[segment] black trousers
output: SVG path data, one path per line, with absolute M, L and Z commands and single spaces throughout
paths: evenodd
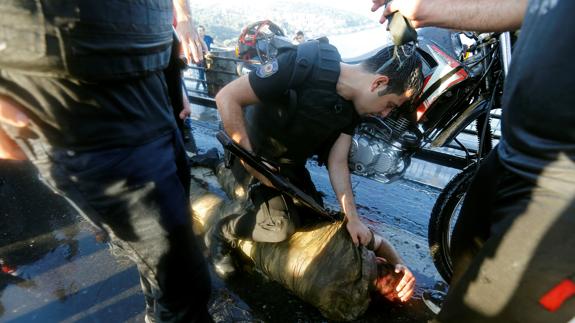
M 454 277 L 445 303 L 438 319 L 443 322 L 568 322 L 575 314 L 575 297 L 568 298 L 556 312 L 550 312 L 539 304 L 539 300 L 562 281 L 575 279 L 575 197 L 564 194 L 560 191 L 542 187 L 507 170 L 500 161 L 496 148 L 480 167 L 466 196 L 460 216 L 452 237 L 451 251 L 454 259 Z
M 81 152 L 52 147 L 42 139 L 26 139 L 22 146 L 29 148 L 27 154 L 30 159 L 39 170 L 43 180 L 55 191 L 63 196 L 92 223 L 101 228 L 110 236 L 113 248 L 127 256 L 137 265 L 146 302 L 148 320 L 162 322 L 212 322 L 207 310 L 211 287 L 210 278 L 205 260 L 193 234 L 189 203 L 189 168 L 179 133 L 175 131 L 141 146 Z

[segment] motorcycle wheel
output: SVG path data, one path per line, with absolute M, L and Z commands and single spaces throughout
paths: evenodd
M 450 283 L 453 273 L 453 268 L 450 250 L 450 246 L 451 236 L 459 215 L 465 195 L 477 170 L 477 165 L 474 163 L 465 168 L 447 184 L 439 196 L 434 205 L 430 218 L 428 228 L 428 242 L 433 262 L 436 268 L 445 282 Z

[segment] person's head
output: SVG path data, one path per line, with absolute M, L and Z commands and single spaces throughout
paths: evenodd
M 382 297 L 390 301 L 396 301 L 396 293 L 395 288 L 401 279 L 401 274 L 395 273 L 395 266 L 389 263 L 384 259 L 378 256 L 376 259 L 378 275 L 374 283 L 374 290 L 377 295 Z
M 205 35 L 205 27 L 203 25 L 199 25 L 201 26 L 198 26 L 197 31 L 199 36 L 202 37 Z
M 295 36 L 294 39 L 297 43 L 303 43 L 305 41 L 305 37 L 303 31 L 298 31 Z
M 389 46 L 384 48 L 374 55 L 361 63 L 359 66 L 362 72 L 361 80 L 357 83 L 362 85 L 353 99 L 355 105 L 357 110 L 360 115 L 372 114 L 377 115 L 386 116 L 395 109 L 415 99 L 419 94 L 423 86 L 423 77 L 421 69 L 422 64 L 421 59 L 412 46 L 407 45 L 398 47 L 394 46 Z

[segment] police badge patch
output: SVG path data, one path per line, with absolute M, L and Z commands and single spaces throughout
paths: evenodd
M 256 75 L 261 78 L 266 78 L 274 74 L 278 71 L 278 64 L 276 59 L 273 59 L 273 60 L 262 65 L 258 67 L 256 71 Z

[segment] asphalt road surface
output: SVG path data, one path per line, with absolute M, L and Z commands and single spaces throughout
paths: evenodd
M 0 160 L 0 262 L 2 269 L 0 276 L 0 322 L 143 322 L 144 301 L 136 269 L 128 260 L 114 258 L 104 242 L 99 242 L 90 225 L 62 200 L 41 184 L 30 165 Z M 430 211 L 440 190 L 431 186 L 404 179 L 387 185 L 359 177 L 353 177 L 353 185 L 360 213 L 371 228 L 387 237 L 399 251 L 416 276 L 417 284 L 415 296 L 407 304 L 395 305 L 381 302 L 373 303 L 368 310 L 357 322 L 425 322 L 433 316 L 421 301 L 422 290 L 433 288 L 445 288 L 432 264 L 427 245 L 427 223 Z M 213 294 L 210 311 L 217 322 L 327 322 L 315 308 L 303 302 L 276 283 L 268 281 L 257 273 L 248 270 L 232 281 L 225 283 L 213 276 Z M 203 111 L 194 115 L 200 120 L 193 125 L 196 143 L 201 152 L 219 145 L 214 136 L 218 129 L 217 120 L 212 113 Z M 330 188 L 326 170 L 318 166 L 312 161 L 309 166 L 316 185 L 324 193 L 327 204 L 335 207 L 337 203 Z M 433 170 L 428 177 L 440 176 Z

